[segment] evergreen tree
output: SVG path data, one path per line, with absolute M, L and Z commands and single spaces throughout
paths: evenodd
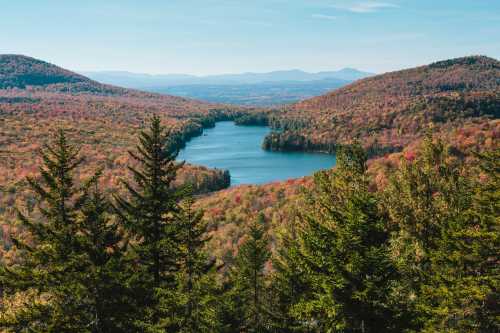
M 366 171 L 366 155 L 360 146 L 354 145 L 340 150 L 337 155 L 337 166 L 335 170 L 316 173 L 315 178 L 315 188 L 308 198 L 309 205 L 303 216 L 304 228 L 299 236 L 300 250 L 300 260 L 296 265 L 304 267 L 312 290 L 309 298 L 299 303 L 297 307 L 302 319 L 315 326 L 317 332 L 401 332 L 396 313 L 388 296 L 391 292 L 391 283 L 396 277 L 394 268 L 391 264 L 388 248 L 388 234 L 385 217 L 380 211 L 377 197 L 369 189 L 369 181 Z
M 176 325 L 175 331 L 190 333 L 217 331 L 218 324 L 217 319 L 216 304 L 217 300 L 216 295 L 217 285 L 215 273 L 215 260 L 211 259 L 206 252 L 206 242 L 210 239 L 207 234 L 208 223 L 203 220 L 203 211 L 197 211 L 193 209 L 193 200 L 190 187 L 187 196 L 180 204 L 180 211 L 178 215 L 179 225 L 179 238 L 181 249 L 179 260 L 180 270 L 177 276 L 178 296 L 173 298 L 178 304 L 167 306 L 167 308 L 177 308 L 175 321 Z M 164 298 L 163 300 L 169 303 L 170 299 Z
M 108 211 L 108 203 L 97 187 L 98 174 L 79 187 L 74 184 L 74 172 L 82 160 L 78 156 L 78 150 L 68 143 L 64 131 L 58 131 L 54 145 L 46 146 L 42 153 L 43 165 L 40 169 L 41 180 L 27 179 L 37 196 L 37 204 L 42 219 L 33 221 L 19 212 L 19 217 L 26 233 L 24 239 L 14 239 L 14 244 L 20 253 L 21 263 L 8 267 L 3 267 L 0 273 L 1 284 L 7 294 L 14 295 L 17 302 L 15 310 L 4 314 L 0 320 L 1 326 L 16 332 L 129 332 L 127 324 L 132 310 L 128 305 L 130 301 L 126 296 L 122 275 L 124 270 L 123 256 L 125 244 L 116 224 L 111 223 Z
M 264 217 L 261 213 L 250 227 L 247 240 L 241 246 L 238 252 L 232 272 L 232 277 L 233 289 L 231 292 L 233 299 L 234 318 L 240 320 L 238 329 L 247 332 L 251 332 L 260 333 L 268 331 L 269 326 L 268 322 L 269 312 L 266 279 L 264 272 L 265 264 L 270 259 L 269 242 L 264 227 Z
M 467 318 L 467 327 L 475 326 L 475 330 L 481 332 L 500 332 L 500 319 L 497 311 L 500 306 L 500 266 L 496 263 L 500 262 L 500 149 L 478 154 L 479 162 L 479 179 L 476 179 L 474 194 L 471 220 L 474 221 L 463 234 L 462 251 L 466 257 L 467 276 L 473 284 L 473 288 L 468 287 L 469 293 L 475 296 L 468 309 L 472 310 L 473 315 Z
M 271 314 L 273 331 L 285 333 L 300 332 L 310 332 L 311 329 L 306 321 L 300 319 L 295 311 L 298 304 L 309 297 L 310 288 L 306 276 L 306 270 L 300 263 L 300 254 L 297 239 L 297 230 L 296 222 L 292 222 L 288 227 L 290 229 L 278 234 L 278 240 L 276 254 L 272 260 L 274 270 L 271 276 L 272 308 Z
M 424 143 L 421 155 L 414 161 L 405 161 L 392 180 L 386 192 L 386 205 L 396 228 L 392 242 L 394 259 L 403 277 L 401 282 L 402 298 L 411 301 L 420 329 L 425 332 L 495 332 L 500 327 L 492 309 L 498 304 L 498 250 L 499 246 L 498 191 L 498 159 L 484 156 L 481 170 L 488 180 L 475 182 L 460 160 L 450 155 L 448 148 L 440 141 L 434 142 L 429 134 Z
M 85 190 L 84 203 L 81 210 L 82 214 L 79 223 L 79 241 L 81 249 L 85 255 L 85 269 L 83 273 L 85 278 L 82 282 L 87 286 L 87 299 L 86 312 L 89 331 L 93 333 L 118 332 L 132 332 L 132 320 L 135 312 L 133 300 L 127 287 L 128 267 L 131 263 L 126 258 L 126 250 L 128 242 L 124 238 L 118 224 L 111 220 L 110 204 L 106 197 L 102 194 L 98 186 L 98 180 L 97 176 L 88 185 Z
M 31 220 L 19 211 L 19 219 L 26 235 L 24 239 L 14 237 L 13 242 L 20 255 L 20 264 L 9 267 L 1 267 L 0 278 L 5 294 L 21 293 L 21 299 L 25 298 L 21 310 L 2 318 L 1 326 L 17 332 L 29 331 L 58 332 L 80 332 L 85 324 L 81 312 L 83 304 L 80 297 L 84 292 L 84 288 L 81 284 L 81 273 L 84 269 L 82 253 L 78 249 L 77 231 L 78 227 L 77 219 L 82 193 L 74 184 L 74 172 L 82 160 L 78 155 L 78 150 L 69 144 L 62 130 L 57 133 L 54 144 L 45 146 L 41 154 L 43 165 L 39 168 L 41 175 L 40 181 L 28 177 L 28 183 L 36 195 L 37 206 L 42 218 L 38 220 Z
M 183 165 L 175 161 L 177 152 L 171 150 L 172 144 L 168 131 L 162 126 L 159 118 L 154 115 L 148 131 L 142 131 L 139 138 L 140 142 L 135 152 L 130 152 L 131 157 L 137 162 L 138 167 L 128 166 L 134 178 L 133 183 L 124 182 L 129 197 L 116 197 L 116 211 L 123 220 L 131 237 L 131 243 L 136 254 L 136 271 L 133 279 L 135 283 L 136 297 L 144 311 L 137 323 L 141 330 L 154 332 L 163 330 L 174 321 L 170 318 L 174 312 L 159 305 L 161 297 L 174 297 L 176 288 L 175 277 L 179 269 L 178 259 L 180 254 L 178 235 L 179 231 L 179 224 L 177 220 L 179 209 L 178 204 L 183 195 L 182 191 L 173 188 L 172 184 L 175 179 L 177 170 Z

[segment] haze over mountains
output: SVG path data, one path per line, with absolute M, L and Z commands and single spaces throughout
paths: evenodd
M 135 73 L 120 71 L 83 72 L 83 74 L 94 80 L 104 83 L 125 87 L 200 99 L 212 102 L 264 106 L 291 103 L 307 98 L 320 95 L 359 79 L 374 75 L 370 73 L 350 68 L 346 68 L 336 71 L 328 71 L 313 73 L 297 70 L 276 71 L 265 73 L 251 73 L 199 76 L 180 74 L 155 75 Z

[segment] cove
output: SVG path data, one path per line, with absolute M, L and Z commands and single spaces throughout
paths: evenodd
M 260 184 L 310 175 L 321 169 L 327 169 L 335 166 L 335 156 L 320 153 L 298 152 L 276 152 L 266 151 L 261 148 L 262 141 L 270 131 L 269 127 L 259 126 L 237 126 L 231 121 L 222 121 L 216 123 L 214 128 L 205 129 L 202 135 L 191 139 L 179 153 L 177 159 L 185 161 L 192 164 L 203 165 L 208 167 L 229 170 L 231 177 L 231 185 L 248 184 Z

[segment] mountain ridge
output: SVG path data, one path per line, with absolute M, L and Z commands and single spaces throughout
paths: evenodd
M 281 129 L 281 133 L 273 133 L 266 139 L 265 147 L 269 149 L 284 150 L 307 150 L 334 151 L 336 146 L 351 142 L 357 138 L 363 141 L 365 147 L 375 154 L 400 150 L 421 135 L 427 125 L 432 123 L 438 127 L 461 126 L 460 122 L 475 121 L 485 117 L 500 118 L 500 61 L 484 56 L 470 56 L 440 61 L 427 65 L 383 74 L 359 80 L 329 93 L 293 104 L 276 117 L 274 126 Z
M 299 69 L 285 70 L 280 70 L 260 73 L 254 72 L 247 72 L 235 74 L 223 74 L 200 76 L 185 74 L 147 74 L 124 71 L 100 71 L 80 72 L 95 80 L 105 83 L 114 84 L 125 83 L 125 86 L 136 88 L 140 87 L 167 86 L 194 84 L 251 84 L 267 82 L 296 81 L 311 81 L 325 79 L 338 79 L 352 81 L 372 75 L 372 73 L 365 72 L 350 68 L 345 68 L 335 71 L 307 72 Z

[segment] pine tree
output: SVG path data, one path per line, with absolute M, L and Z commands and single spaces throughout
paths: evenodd
M 292 222 L 288 227 L 290 229 L 278 234 L 278 240 L 276 252 L 272 259 L 273 267 L 273 272 L 271 276 L 272 309 L 271 313 L 273 331 L 286 333 L 299 332 L 310 332 L 311 329 L 306 321 L 300 319 L 295 312 L 295 308 L 301 301 L 310 297 L 310 287 L 306 278 L 306 272 L 304 268 L 300 263 L 300 254 L 297 239 L 297 229 L 296 222 Z
M 403 277 L 401 290 L 405 291 L 400 297 L 411 301 L 421 330 L 427 332 L 496 332 L 499 325 L 493 314 L 493 309 L 498 301 L 498 271 L 497 267 L 499 242 L 498 197 L 498 161 L 484 156 L 481 170 L 489 181 L 474 181 L 462 161 L 450 155 L 447 146 L 441 141 L 434 142 L 429 133 L 419 157 L 414 161 L 403 161 L 403 165 L 395 175 L 386 191 L 386 206 L 397 229 L 392 240 L 395 262 Z
M 262 333 L 268 331 L 268 314 L 269 312 L 266 279 L 264 272 L 265 264 L 270 259 L 269 241 L 266 235 L 264 227 L 264 217 L 261 213 L 250 227 L 247 240 L 241 246 L 238 252 L 232 272 L 232 281 L 233 285 L 232 296 L 234 300 L 233 305 L 235 312 L 234 316 L 240 319 L 239 325 L 242 325 L 238 329 L 248 332 Z
M 300 261 L 296 264 L 304 267 L 311 290 L 311 296 L 297 305 L 301 319 L 315 326 L 317 332 L 401 332 L 396 315 L 389 298 L 391 282 L 395 279 L 395 270 L 390 261 L 388 247 L 388 235 L 385 216 L 380 211 L 377 197 L 369 189 L 369 181 L 366 171 L 366 155 L 360 146 L 354 145 L 340 150 L 337 155 L 337 166 L 335 170 L 320 172 L 315 175 L 315 188 L 308 196 L 308 208 L 302 216 L 304 227 L 299 236 Z
M 131 264 L 126 257 L 127 242 L 119 225 L 112 220 L 110 203 L 100 190 L 98 186 L 98 174 L 86 187 L 81 217 L 79 221 L 79 242 L 85 257 L 86 263 L 84 273 L 86 279 L 82 282 L 86 285 L 88 294 L 86 297 L 87 303 L 85 311 L 87 318 L 89 331 L 93 333 L 118 332 L 132 332 L 131 328 L 135 310 L 133 306 L 134 302 L 127 287 L 127 279 L 129 272 L 128 266 Z
M 41 155 L 44 164 L 40 167 L 41 181 L 28 177 L 28 183 L 36 195 L 38 210 L 42 218 L 38 220 L 31 220 L 19 211 L 19 219 L 26 235 L 25 239 L 13 238 L 14 245 L 20 253 L 21 262 L 17 265 L 1 268 L 0 279 L 5 295 L 18 293 L 20 303 L 19 311 L 3 316 L 0 325 L 13 331 L 54 332 L 85 332 L 84 327 L 88 324 L 85 320 L 85 303 L 86 287 L 82 282 L 84 278 L 81 273 L 85 271 L 85 255 L 80 249 L 78 237 L 78 224 L 77 219 L 83 196 L 82 192 L 74 183 L 74 171 L 82 161 L 76 148 L 68 143 L 65 134 L 61 129 L 57 134 L 53 145 L 46 145 Z
M 500 332 L 500 319 L 498 315 L 498 309 L 500 305 L 500 278 L 500 266 L 496 263 L 500 262 L 500 148 L 492 151 L 485 152 L 478 155 L 479 161 L 479 179 L 476 179 L 474 194 L 471 220 L 474 221 L 465 232 L 462 251 L 466 259 L 467 275 L 474 287 L 467 289 L 474 291 L 474 299 L 468 310 L 474 314 L 467 319 L 469 327 L 475 325 L 475 329 L 480 332 Z
M 154 332 L 164 330 L 173 320 L 167 320 L 173 312 L 160 306 L 160 297 L 173 297 L 176 288 L 175 277 L 179 269 L 178 257 L 180 253 L 178 234 L 179 230 L 177 216 L 179 209 L 179 202 L 183 195 L 182 191 L 173 188 L 172 184 L 175 179 L 177 171 L 183 164 L 175 162 L 176 152 L 171 149 L 172 145 L 168 131 L 162 126 L 159 118 L 154 116 L 148 131 L 142 131 L 139 138 L 140 142 L 135 152 L 130 152 L 131 157 L 137 162 L 138 167 L 128 166 L 134 178 L 134 183 L 124 182 L 129 197 L 116 197 L 116 211 L 124 222 L 131 237 L 131 243 L 137 256 L 135 280 L 136 299 L 141 302 L 144 312 L 138 322 L 139 329 Z
M 218 325 L 217 321 L 216 304 L 217 300 L 215 294 L 217 287 L 216 279 L 215 260 L 211 259 L 206 252 L 206 244 L 210 239 L 207 234 L 208 223 L 203 220 L 203 211 L 194 211 L 192 195 L 188 194 L 181 204 L 181 208 L 179 216 L 180 229 L 179 232 L 181 248 L 180 261 L 180 270 L 178 276 L 178 290 L 180 294 L 180 301 L 177 305 L 178 309 L 177 315 L 178 329 L 179 332 L 193 333 L 200 332 L 215 332 Z M 191 189 L 188 189 L 188 193 L 191 193 Z

